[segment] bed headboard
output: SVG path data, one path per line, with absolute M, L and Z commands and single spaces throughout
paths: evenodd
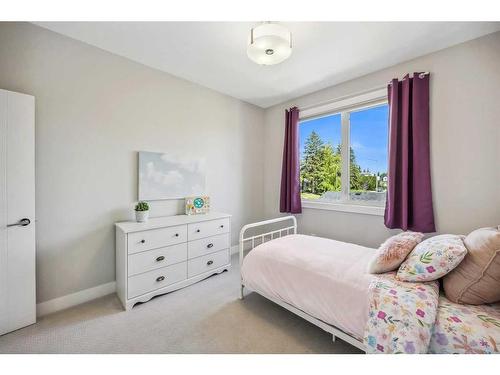
M 242 227 L 239 238 L 239 256 L 240 268 L 242 264 L 244 256 L 244 251 L 253 249 L 254 247 L 270 240 L 288 235 L 297 233 L 297 221 L 295 217 L 291 215 L 248 224 Z M 278 229 L 267 232 L 245 236 L 249 229 L 269 226 L 278 223 L 289 222 L 292 221 L 292 225 L 281 227 Z M 251 244 L 248 246 L 245 249 L 245 244 Z

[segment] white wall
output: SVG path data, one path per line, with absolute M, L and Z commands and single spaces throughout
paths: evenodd
M 279 193 L 285 109 L 295 105 L 299 108 L 384 86 L 392 78 L 416 71 L 431 71 L 431 161 L 435 217 L 438 232 L 467 233 L 475 228 L 500 224 L 500 33 L 496 33 L 419 58 L 366 76 L 304 96 L 266 110 L 265 117 L 265 155 L 266 165 L 264 181 L 265 210 L 268 217 L 276 216 L 279 211 Z M 299 227 L 301 232 L 315 234 L 369 246 L 377 246 L 393 232 L 383 226 L 383 217 L 309 209 L 304 209 L 303 214 L 299 215 Z
M 242 224 L 259 219 L 263 214 L 263 110 L 254 106 L 136 63 L 33 25 L 20 23 L 0 23 L 0 88 L 30 94 L 36 96 L 36 189 L 37 245 L 37 301 L 41 302 L 109 282 L 114 281 L 114 222 L 133 218 L 133 204 L 137 199 L 137 170 L 136 151 L 141 150 L 158 151 L 183 155 L 201 155 L 207 158 L 208 171 L 207 180 L 213 210 L 233 213 L 233 244 L 237 243 L 237 233 Z M 152 213 L 157 215 L 176 214 L 182 212 L 182 201 L 166 201 L 153 204 Z

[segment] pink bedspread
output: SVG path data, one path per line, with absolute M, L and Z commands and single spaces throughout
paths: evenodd
M 374 249 L 324 238 L 301 235 L 290 235 L 259 245 L 245 257 L 241 271 L 244 284 L 251 289 L 283 301 L 325 322 L 335 326 L 360 339 L 362 338 L 368 317 L 369 307 L 369 286 L 374 276 L 366 273 L 367 265 L 374 253 Z

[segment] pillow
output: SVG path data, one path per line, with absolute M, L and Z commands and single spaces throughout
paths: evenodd
M 468 253 L 462 263 L 452 272 L 444 278 L 444 288 L 446 296 L 451 302 L 478 305 L 476 304 L 492 303 L 500 301 L 500 227 L 498 228 L 484 228 L 473 231 L 465 238 L 464 243 L 468 250 Z
M 376 253 L 368 265 L 368 272 L 373 274 L 389 272 L 397 269 L 408 255 L 418 243 L 420 243 L 424 235 L 418 232 L 403 232 L 387 239 L 376 251 Z
M 461 236 L 446 234 L 432 237 L 418 244 L 411 252 L 407 258 L 401 265 L 397 273 L 397 278 L 403 281 L 418 282 L 435 280 L 445 275 L 459 265 L 467 253 L 467 249 L 464 245 Z

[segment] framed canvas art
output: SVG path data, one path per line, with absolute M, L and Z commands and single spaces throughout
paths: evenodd
M 206 194 L 206 177 L 205 160 L 202 158 L 191 158 L 175 156 L 163 153 L 140 151 L 138 154 L 138 199 L 143 201 L 174 199 L 183 199 L 190 196 L 200 196 Z

